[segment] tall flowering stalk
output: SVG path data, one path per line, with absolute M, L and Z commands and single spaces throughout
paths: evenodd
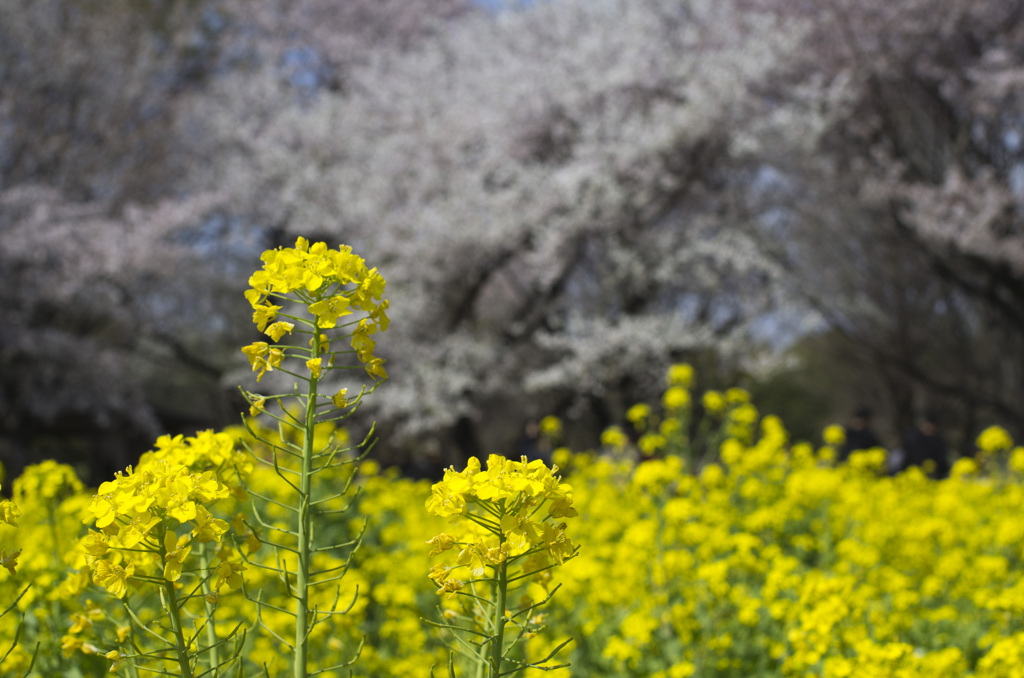
M 532 668 L 547 670 L 565 667 L 569 664 L 551 665 L 554 656 L 572 639 L 564 641 L 540 661 L 528 662 L 522 643 L 543 629 L 543 616 L 537 610 L 552 598 L 558 587 L 552 584 L 551 570 L 575 555 L 577 549 L 565 534 L 566 524 L 562 519 L 578 515 L 572 505 L 572 488 L 555 475 L 558 466 L 549 468 L 541 461 L 513 461 L 491 454 L 485 471 L 476 457 L 470 459 L 464 471 L 447 470 L 442 481 L 434 485 L 426 506 L 428 513 L 450 519 L 452 530 L 432 537 L 430 556 L 457 550 L 455 557 L 434 565 L 428 575 L 448 602 L 456 601 L 442 612 L 442 622 L 434 624 L 449 632 L 455 643 L 454 649 L 469 659 L 479 677 L 497 678 Z M 449 674 L 454 677 L 454 661 L 449 662 Z
M 254 323 L 271 341 L 259 341 L 242 348 L 259 380 L 268 372 L 279 371 L 297 380 L 292 392 L 267 396 L 243 390 L 253 416 L 265 415 L 277 421 L 279 435 L 272 439 L 247 422 L 248 431 L 271 451 L 269 458 L 253 454 L 260 462 L 272 466 L 292 498 L 287 503 L 252 491 L 253 497 L 287 510 L 292 516 L 291 526 L 284 528 L 262 519 L 253 503 L 254 531 L 277 536 L 259 538 L 277 551 L 275 565 L 253 564 L 273 572 L 295 604 L 288 611 L 259 602 L 274 614 L 285 613 L 294 617 L 294 635 L 291 643 L 264 624 L 264 628 L 292 651 L 293 676 L 307 677 L 309 638 L 314 628 L 347 610 L 338 609 L 337 599 L 327 610 L 310 604 L 315 590 L 338 581 L 344 574 L 361 537 L 340 545 L 315 543 L 315 516 L 335 512 L 329 508 L 347 493 L 355 473 L 355 463 L 369 451 L 368 436 L 357 455 L 330 439 L 325 444 L 317 432 L 351 416 L 367 391 L 365 387 L 352 398 L 345 387 L 329 395 L 321 392 L 323 382 L 335 371 L 364 369 L 375 385 L 387 377 L 382 358 L 376 357 L 374 335 L 388 329 L 387 300 L 382 298 L 386 280 L 346 246 L 333 250 L 321 242 L 312 244 L 300 237 L 294 248 L 279 248 L 262 253 L 263 268 L 250 277 L 246 298 L 252 306 Z M 314 554 L 348 547 L 350 557 L 341 566 L 317 570 L 312 563 Z M 346 465 L 351 469 L 339 488 L 319 492 L 313 481 L 318 474 L 333 473 Z M 285 337 L 302 338 L 301 342 L 281 343 Z M 318 667 L 317 673 L 342 668 L 338 667 Z

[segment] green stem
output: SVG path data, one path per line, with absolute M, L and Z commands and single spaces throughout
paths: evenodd
M 205 597 L 211 594 L 210 579 L 206 578 L 202 585 L 207 622 L 206 627 L 207 645 L 209 646 L 210 660 L 209 666 L 213 669 L 214 673 L 212 675 L 216 678 L 219 676 L 219 654 L 216 631 L 214 623 L 214 608 Z M 207 553 L 208 544 L 202 543 L 199 550 L 201 572 L 205 574 L 209 572 L 209 563 Z
M 183 632 L 179 608 L 176 595 L 175 586 L 173 582 L 167 581 L 164 586 L 168 602 L 168 611 L 170 615 L 172 628 L 175 637 L 176 651 L 179 666 L 181 673 L 181 678 L 193 678 L 193 674 L 189 662 L 189 658 Z
M 307 393 L 299 496 L 297 540 L 298 562 L 296 576 L 296 606 L 295 644 L 293 670 L 294 678 L 306 678 L 308 648 L 307 644 L 309 604 L 309 583 L 311 540 L 311 525 L 310 502 L 313 449 L 316 420 L 316 408 L 318 377 L 311 375 L 308 382 L 309 388 Z M 320 333 L 316 328 L 317 317 L 314 319 L 313 356 L 320 355 Z
M 507 570 L 507 561 L 503 561 L 496 568 L 496 594 L 491 652 L 490 667 L 490 678 L 499 678 L 503 651 L 504 629 L 506 621 L 505 612 L 508 581 Z
M 52 541 L 52 563 L 61 563 L 63 559 L 60 550 L 60 546 L 61 542 L 59 536 L 55 512 L 54 503 L 48 506 L 48 523 Z M 55 600 L 51 602 L 49 615 L 47 621 L 50 633 L 53 638 L 60 638 L 62 634 L 58 628 L 57 621 L 62 618 L 60 601 Z M 62 660 L 61 665 L 65 664 Z

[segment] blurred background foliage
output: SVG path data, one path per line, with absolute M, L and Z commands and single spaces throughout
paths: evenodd
M 381 422 L 384 462 L 410 466 L 419 456 L 456 464 L 468 455 L 513 451 L 527 420 L 555 413 L 580 435 L 620 421 L 630 405 L 658 398 L 665 363 L 688 359 L 708 388 L 745 384 L 763 412 L 782 415 L 797 440 L 867 404 L 888 446 L 926 410 L 938 411 L 952 448 L 967 452 L 979 430 L 996 421 L 1024 436 L 1024 3 L 1020 0 L 555 0 L 507 4 L 446 0 L 6 0 L 0 4 L 0 434 L 0 459 L 9 470 L 50 457 L 77 464 L 93 484 L 134 460 L 157 435 L 233 423 L 242 407 L 235 386 L 252 378 L 238 347 L 254 339 L 241 293 L 262 249 L 304 237 L 350 244 L 388 278 L 394 323 L 380 347 L 393 378 L 363 415 Z

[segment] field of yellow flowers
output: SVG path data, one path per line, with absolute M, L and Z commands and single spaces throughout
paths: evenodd
M 981 475 L 972 460 L 960 460 L 949 480 L 931 481 L 915 468 L 894 478 L 881 474 L 883 451 L 858 452 L 847 466 L 834 467 L 831 446 L 790 445 L 780 420 L 758 417 L 739 390 L 723 399 L 707 430 L 723 438 L 697 474 L 690 472 L 700 441 L 681 437 L 691 407 L 671 386 L 659 418 L 647 406 L 631 411 L 631 426 L 660 437 L 649 460 L 634 461 L 624 430 L 608 430 L 602 453 L 555 450 L 578 515 L 569 522 L 578 553 L 556 571 L 560 587 L 544 613 L 545 630 L 524 641 L 527 655 L 542 658 L 565 639 L 573 639 L 562 657 L 573 665 L 550 674 L 601 676 L 1017 676 L 1024 664 L 1024 451 L 1004 437 L 985 444 L 1008 457 L 1007 474 Z M 127 597 L 139 596 L 131 613 L 88 566 L 93 496 L 66 466 L 44 461 L 15 480 L 1 535 L 6 566 L 15 547 L 22 552 L 0 583 L 0 595 L 13 609 L 0 619 L 0 634 L 13 648 L 3 662 L 3 675 L 29 675 L 42 676 L 138 675 L 117 662 L 140 631 L 131 614 L 146 622 L 162 617 L 163 601 L 128 575 L 121 578 Z M 427 622 L 448 604 L 431 583 L 428 539 L 448 528 L 448 520 L 427 514 L 430 482 L 407 480 L 367 459 L 359 465 L 355 511 L 338 521 L 323 519 L 323 529 L 335 543 L 346 543 L 362 532 L 361 547 L 350 556 L 318 553 L 321 568 L 348 567 L 321 604 L 325 608 L 339 597 L 349 612 L 314 630 L 312 665 L 331 666 L 348 661 L 363 646 L 351 669 L 358 675 L 429 676 L 432 664 L 440 676 L 448 658 L 444 635 Z M 244 644 L 243 675 L 284 675 L 288 669 L 274 635 L 286 635 L 289 619 L 262 610 L 259 620 L 275 633 L 256 633 L 257 611 L 226 569 L 214 602 L 217 634 Z M 235 540 L 210 550 L 207 558 L 236 563 L 249 594 L 281 597 L 280 581 L 259 566 L 267 554 L 241 516 L 250 497 L 237 484 L 209 503 L 209 512 Z M 186 459 L 235 455 L 251 434 L 242 427 L 183 439 L 162 438 L 147 456 Z M 250 493 L 260 493 L 257 510 L 266 526 L 284 512 L 272 502 L 283 483 L 274 470 L 243 463 Z M 545 430 L 557 436 L 557 422 L 547 420 Z M 323 435 L 345 436 L 340 428 Z
M 100 676 L 403 676 L 638 676 L 1024 677 L 1024 451 L 996 426 L 981 434 L 979 460 L 960 459 L 947 479 L 935 481 L 916 468 L 889 477 L 884 449 L 856 451 L 844 465 L 834 463 L 843 429 L 829 426 L 820 445 L 790 441 L 782 420 L 760 414 L 742 389 L 697 394 L 689 365 L 670 366 L 662 402 L 632 406 L 621 425 L 603 431 L 599 450 L 575 451 L 558 445 L 562 423 L 550 416 L 540 426 L 554 448 L 550 460 L 470 459 L 464 469 L 450 468 L 437 483 L 410 480 L 374 462 L 371 439 L 350 440 L 344 419 L 386 374 L 370 336 L 387 328 L 382 278 L 344 247 L 334 251 L 300 240 L 295 247 L 268 251 L 247 295 L 257 324 L 273 341 L 244 347 L 255 372 L 284 371 L 303 385 L 288 395 L 262 395 L 245 391 L 251 414 L 236 428 L 159 438 L 137 463 L 95 489 L 84 487 L 70 467 L 47 461 L 25 469 L 0 511 L 0 675 L 46 678 Z M 343 365 L 347 354 L 376 382 L 357 396 L 319 394 L 320 378 Z M 308 337 L 308 347 L 279 342 L 291 334 Z

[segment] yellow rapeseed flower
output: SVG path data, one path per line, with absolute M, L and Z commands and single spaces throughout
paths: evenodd
M 173 531 L 166 531 L 164 541 L 165 555 L 164 578 L 168 581 L 177 581 L 181 576 L 184 561 L 191 549 L 188 543 L 187 537 L 182 537 L 180 541 Z
M 690 405 L 691 398 L 689 392 L 682 386 L 676 385 L 667 389 L 663 395 L 662 403 L 666 410 L 673 411 L 682 409 Z
M 637 403 L 628 409 L 626 413 L 626 418 L 639 430 L 644 430 L 647 421 L 651 414 L 651 410 L 650 406 L 644 403 Z
M 601 435 L 601 445 L 617 450 L 622 450 L 628 442 L 628 438 L 619 426 L 610 426 L 603 431 Z
M 212 542 L 220 542 L 222 535 L 226 533 L 229 527 L 227 522 L 221 519 L 216 519 L 203 505 L 198 505 L 195 522 L 196 526 L 192 532 L 193 537 L 200 543 Z
M 99 560 L 95 563 L 93 576 L 95 583 L 103 587 L 110 593 L 118 598 L 123 598 L 127 591 L 128 582 L 135 570 L 135 564 L 134 560 L 129 559 L 123 567 L 106 560 Z
M 677 386 L 688 390 L 692 385 L 694 377 L 694 369 L 690 364 L 686 363 L 672 364 L 668 369 L 666 375 L 666 382 L 669 387 Z
M 542 418 L 539 423 L 539 429 L 541 434 L 553 439 L 556 439 L 561 436 L 563 427 L 561 421 L 557 416 L 549 415 Z
M 0 503 L 0 523 L 2 523 L 16 527 L 18 526 L 21 515 L 21 510 L 13 501 L 3 500 Z
M 283 321 L 273 323 L 266 328 L 265 333 L 277 343 L 286 334 L 290 334 L 294 328 L 294 323 Z
M 736 387 L 728 389 L 725 394 L 725 398 L 728 403 L 732 405 L 739 405 L 750 402 L 750 393 L 744 389 Z
M 725 397 L 718 391 L 712 390 L 707 390 L 702 397 L 702 405 L 707 412 L 713 414 L 720 414 L 726 409 L 727 405 Z
M 828 445 L 835 446 L 839 446 L 844 444 L 846 439 L 845 430 L 842 426 L 834 424 L 826 427 L 823 431 L 823 439 Z
M 18 559 L 22 552 L 22 549 L 13 550 L 9 555 L 7 549 L 0 549 L 0 567 L 6 568 L 11 575 L 15 575 L 18 564 Z
M 1003 428 L 999 426 L 992 426 L 985 429 L 978 437 L 976 442 L 978 449 L 989 454 L 994 453 L 1010 449 L 1013 445 L 1013 441 L 1009 433 Z

